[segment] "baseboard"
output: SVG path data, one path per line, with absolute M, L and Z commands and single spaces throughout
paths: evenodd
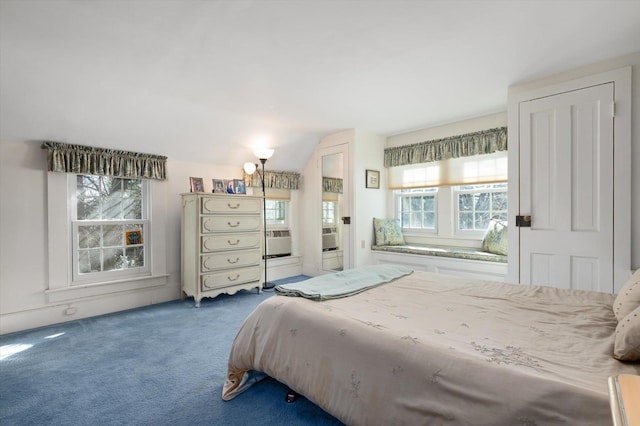
M 0 314 L 0 335 L 37 328 L 121 311 L 176 300 L 179 294 L 179 285 L 175 284 L 135 291 L 116 293 L 97 297 L 80 299 L 64 303 L 54 304 L 27 310 Z

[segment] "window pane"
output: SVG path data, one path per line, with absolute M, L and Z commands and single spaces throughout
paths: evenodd
M 118 269 L 124 269 L 123 265 L 127 262 L 123 258 L 124 254 L 123 247 L 117 248 L 108 248 L 103 250 L 104 261 L 103 270 L 108 271 Z
M 142 204 L 142 200 L 138 198 L 132 198 L 128 199 L 122 199 L 123 219 L 142 219 L 142 210 L 141 206 Z
M 125 266 L 129 268 L 138 267 L 144 267 L 144 247 L 127 247 L 126 250 L 126 256 L 127 266 Z
M 435 198 L 431 196 L 427 196 L 429 197 L 423 197 L 423 205 L 422 207 L 425 212 L 430 212 L 435 210 Z
M 490 213 L 486 212 L 475 213 L 475 224 L 474 228 L 478 230 L 486 229 L 488 227 L 489 223 L 489 214 Z
M 98 197 L 87 197 L 85 198 L 79 198 L 77 202 L 77 216 L 78 220 L 92 220 L 100 218 L 100 203 Z
M 473 228 L 473 213 L 460 213 L 459 216 L 459 229 L 464 230 L 472 230 Z
M 435 227 L 435 213 L 425 213 L 423 219 L 423 228 L 432 229 L 436 228 Z
M 119 225 L 107 225 L 103 227 L 103 246 L 105 247 L 122 246 L 123 242 L 123 238 L 124 232 L 123 226 Z
M 100 250 L 83 250 L 79 252 L 79 273 L 101 272 L 101 254 Z
M 462 211 L 469 211 L 473 209 L 473 195 L 471 194 L 460 194 L 459 197 L 459 210 Z
M 492 209 L 500 211 L 501 210 L 507 210 L 507 193 L 505 192 L 497 192 L 492 194 Z
M 480 210 L 487 211 L 489 210 L 489 207 L 490 193 L 476 193 L 475 195 L 474 193 L 475 203 L 475 207 L 476 211 Z
M 410 209 L 410 204 L 411 200 L 410 197 L 402 197 L 401 200 L 401 210 L 404 211 L 409 211 Z
M 96 248 L 101 246 L 100 226 L 79 226 L 78 229 L 79 244 L 79 248 Z
M 407 212 L 405 212 L 401 214 L 401 227 L 409 227 L 410 225 L 410 214 Z

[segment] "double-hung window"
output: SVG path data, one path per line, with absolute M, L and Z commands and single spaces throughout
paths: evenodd
M 266 223 L 268 227 L 288 227 L 289 225 L 288 215 L 289 205 L 289 200 L 273 199 L 265 199 L 265 205 Z
M 454 214 L 457 234 L 462 234 L 466 233 L 470 234 L 486 231 L 491 219 L 507 220 L 507 182 L 488 184 L 456 186 L 452 188 L 454 203 Z
M 149 181 L 138 179 L 124 179 L 105 176 L 85 175 L 78 174 L 75 180 L 75 187 L 70 189 L 74 206 L 71 210 L 72 227 L 72 264 L 73 268 L 72 281 L 74 285 L 102 281 L 108 281 L 148 274 L 150 270 L 149 252 L 148 248 L 150 241 L 149 201 Z

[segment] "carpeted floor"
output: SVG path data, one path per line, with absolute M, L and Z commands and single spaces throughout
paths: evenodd
M 234 337 L 244 318 L 263 300 L 274 295 L 272 291 L 260 293 L 244 291 L 232 296 L 222 295 L 213 299 L 203 299 L 200 308 L 194 308 L 193 300 L 178 301 L 11 334 L 0 337 L 0 424 L 5 425 L 311 425 L 340 425 L 340 422 L 303 397 L 290 404 L 285 402 L 287 387 L 270 378 L 264 380 L 230 402 L 221 401 L 221 391 L 226 373 L 227 358 Z M 295 277 L 287 282 L 307 278 Z

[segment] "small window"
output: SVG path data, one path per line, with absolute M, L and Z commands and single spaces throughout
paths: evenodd
M 286 200 L 273 200 L 267 199 L 265 202 L 266 222 L 267 226 L 288 226 L 288 216 L 287 214 L 289 206 L 289 202 Z
M 337 225 L 337 215 L 338 217 L 337 208 L 337 202 L 333 201 L 322 201 L 322 221 L 323 225 Z
M 418 188 L 414 189 L 398 190 L 394 192 L 396 197 L 396 203 L 398 210 L 398 216 L 401 222 L 402 229 L 423 230 L 435 232 L 437 228 L 437 188 Z
M 491 219 L 507 220 L 507 182 L 502 183 L 460 186 L 453 187 L 454 199 L 456 210 L 455 214 L 457 219 L 456 224 L 456 229 L 458 233 L 479 232 L 484 232 L 487 228 Z
M 112 280 L 139 275 L 150 271 L 146 248 L 149 242 L 149 231 L 150 227 L 147 210 L 148 198 L 148 182 L 138 179 L 125 179 L 102 176 L 77 175 L 74 201 L 75 207 L 72 212 L 73 283 L 81 283 Z

